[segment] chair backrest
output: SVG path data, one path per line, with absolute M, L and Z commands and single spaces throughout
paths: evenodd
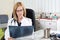
M 26 17 L 33 19 L 32 20 L 32 24 L 34 27 L 34 31 L 36 31 L 35 20 L 35 15 L 34 10 L 30 9 L 27 8 L 26 11 Z
M 27 8 L 26 9 L 26 17 L 30 18 L 31 20 L 32 18 L 32 24 L 34 27 L 34 31 L 36 31 L 35 20 L 35 15 L 34 10 Z M 13 14 L 12 17 L 13 19 Z
M 2 14 L 4 15 L 0 15 L 0 28 L 6 28 L 8 21 L 8 15 Z

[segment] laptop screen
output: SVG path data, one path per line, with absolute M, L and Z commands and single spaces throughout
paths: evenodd
M 25 36 L 32 35 L 34 27 L 32 26 L 9 26 L 10 37 L 16 38 Z

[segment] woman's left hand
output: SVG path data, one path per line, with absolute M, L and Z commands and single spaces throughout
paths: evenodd
M 11 37 L 9 38 L 7 39 L 9 40 L 13 40 L 15 39 Z

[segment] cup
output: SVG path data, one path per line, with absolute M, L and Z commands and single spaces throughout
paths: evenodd
M 49 38 L 50 36 L 50 28 L 46 28 L 45 30 L 44 28 L 44 38 Z

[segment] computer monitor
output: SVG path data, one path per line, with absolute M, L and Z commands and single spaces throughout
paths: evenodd
M 9 26 L 10 37 L 16 38 L 20 37 L 29 36 L 27 35 L 32 35 L 34 28 L 33 26 Z

